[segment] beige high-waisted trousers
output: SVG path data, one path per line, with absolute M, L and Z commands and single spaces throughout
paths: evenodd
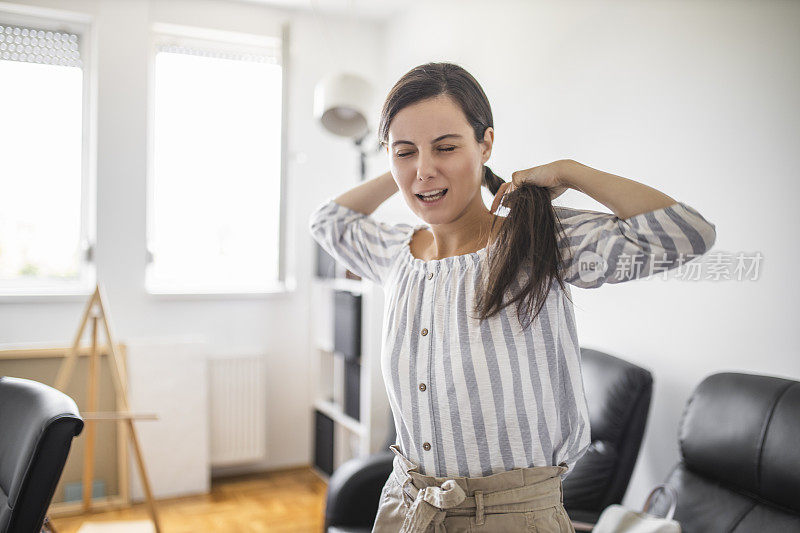
M 417 464 L 406 458 L 395 443 L 389 447 L 394 453 L 393 470 L 383 488 L 377 514 L 372 533 L 481 533 L 509 532 L 572 533 L 576 532 L 563 506 L 563 495 L 560 475 L 567 470 L 567 466 L 555 466 L 520 468 L 481 477 L 434 477 L 420 474 Z

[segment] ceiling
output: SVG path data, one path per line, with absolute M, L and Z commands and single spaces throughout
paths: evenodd
M 304 11 L 333 14 L 362 18 L 386 19 L 400 9 L 419 6 L 426 0 L 235 0 L 241 2 Z M 435 0 L 427 0 L 428 4 Z

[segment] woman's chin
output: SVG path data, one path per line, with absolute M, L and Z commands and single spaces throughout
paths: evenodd
M 437 214 L 429 213 L 416 213 L 426 224 L 431 225 L 437 225 L 447 223 L 451 221 L 451 219 L 443 213 L 435 213 Z

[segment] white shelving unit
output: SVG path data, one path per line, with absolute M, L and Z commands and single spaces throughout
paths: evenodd
M 314 277 L 312 283 L 312 320 L 313 324 L 312 385 L 316 385 L 313 407 L 331 418 L 334 423 L 333 447 L 334 469 L 353 457 L 363 456 L 380 451 L 384 445 L 389 430 L 390 410 L 380 367 L 381 334 L 384 297 L 380 286 L 366 279 L 358 280 L 343 278 L 322 278 Z M 344 355 L 333 352 L 334 326 L 333 304 L 335 291 L 349 291 L 361 296 L 361 351 L 359 421 L 344 412 L 345 361 Z M 327 479 L 327 474 L 315 468 L 316 473 Z

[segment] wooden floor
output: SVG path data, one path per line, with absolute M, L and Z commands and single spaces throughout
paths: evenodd
M 213 481 L 211 494 L 158 500 L 158 510 L 163 533 L 234 532 L 238 533 L 257 532 L 306 532 L 321 533 L 323 525 L 326 483 L 309 468 L 296 468 L 265 473 L 226 478 Z M 84 522 L 92 522 L 122 520 L 145 520 L 150 517 L 144 504 L 136 504 L 132 508 L 68 517 L 55 518 L 52 522 L 59 533 L 76 533 Z

